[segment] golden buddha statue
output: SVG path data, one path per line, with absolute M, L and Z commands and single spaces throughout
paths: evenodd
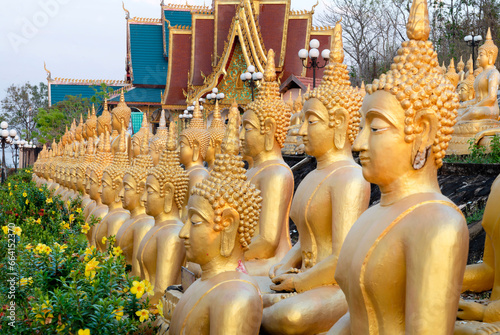
M 361 110 L 363 127 L 353 145 L 354 150 L 358 151 L 365 180 L 379 186 L 381 193 L 380 203 L 371 207 L 361 215 L 347 234 L 338 259 L 335 278 L 346 296 L 349 312 L 337 322 L 328 334 L 452 334 L 455 321 L 463 275 L 467 260 L 469 235 L 465 220 L 460 210 L 448 199 L 441 194 L 437 178 L 437 170 L 441 166 L 455 121 L 458 97 L 453 86 L 442 74 L 432 43 L 428 39 L 430 30 L 426 0 L 413 0 L 407 26 L 408 41 L 403 41 L 390 70 L 368 85 Z
M 207 169 L 203 166 L 203 162 L 206 156 L 207 149 L 210 141 L 210 135 L 205 126 L 198 102 L 196 102 L 194 107 L 193 116 L 188 127 L 181 132 L 179 137 L 180 163 L 184 165 L 189 178 L 189 182 L 188 191 L 184 203 L 184 207 L 181 213 L 181 217 L 185 218 L 187 214 L 185 210 L 190 196 L 190 191 L 194 186 L 196 184 L 206 178 L 209 174 Z
M 445 76 L 452 84 L 456 89 L 457 86 L 460 78 L 458 73 L 456 73 L 454 62 L 454 59 L 452 58 L 448 67 L 448 70 Z
M 154 166 L 158 165 L 161 153 L 162 153 L 166 146 L 168 135 L 168 128 L 166 124 L 165 112 L 162 108 L 160 119 L 159 126 L 155 135 L 151 139 L 149 145 L 149 152 L 153 159 L 153 164 Z
M 145 205 L 141 198 L 145 191 L 146 178 L 148 174 L 148 170 L 153 167 L 153 161 L 149 153 L 148 142 L 149 144 L 149 128 L 146 128 L 142 134 L 140 153 L 134 159 L 131 166 L 126 170 L 123 179 L 123 187 L 120 193 L 123 208 L 130 212 L 130 218 L 121 226 L 116 235 L 116 245 L 121 247 L 127 263 L 132 266 L 130 276 L 140 276 L 140 267 L 137 255 L 140 243 L 146 234 L 154 225 L 154 218 L 145 213 Z M 135 142 L 133 137 L 132 142 Z
M 469 140 L 475 137 L 479 133 L 500 127 L 499 116 L 500 109 L 498 105 L 497 96 L 498 87 L 500 83 L 500 72 L 496 69 L 495 64 L 498 53 L 498 48 L 493 42 L 490 29 L 488 29 L 485 43 L 479 47 L 477 60 L 478 64 L 482 69 L 475 79 L 474 84 L 475 97 L 470 100 L 462 102 L 458 111 L 458 119 L 450 145 L 449 153 L 454 154 L 465 154 L 469 153 Z M 497 131 L 492 132 L 497 134 Z
M 249 169 L 246 174 L 249 181 L 261 190 L 263 199 L 260 219 L 252 240 L 252 245 L 245 254 L 246 266 L 251 275 L 267 276 L 271 265 L 278 263 L 291 248 L 289 232 L 289 214 L 294 188 L 294 181 L 293 174 L 288 166 L 284 161 L 281 153 L 287 133 L 291 112 L 280 96 L 279 87 L 276 78 L 274 59 L 274 51 L 270 49 L 267 56 L 267 62 L 264 74 L 264 78 L 254 101 L 248 105 L 246 111 L 243 115 L 240 136 L 244 154 L 253 158 L 253 167 Z
M 213 113 L 213 118 L 208 131 L 210 135 L 210 139 L 206 154 L 205 161 L 207 164 L 210 171 L 212 171 L 215 160 L 216 155 L 221 154 L 221 146 L 222 142 L 225 132 L 226 127 L 224 122 L 221 116 L 218 100 L 216 100 Z
M 101 200 L 103 204 L 108 206 L 108 212 L 94 229 L 93 238 L 99 250 L 104 251 L 107 249 L 108 242 L 103 243 L 103 237 L 115 236 L 123 223 L 130 218 L 130 212 L 123 207 L 120 195 L 123 185 L 123 180 L 124 174 L 129 165 L 129 158 L 125 144 L 126 142 L 125 129 L 122 124 L 120 136 L 118 137 L 119 141 L 118 151 L 115 152 L 112 163 L 103 170 L 101 186 L 99 190 Z
M 474 99 L 475 95 L 474 86 L 474 81 L 475 79 L 473 74 L 472 73 L 472 64 L 471 64 L 468 71 L 469 75 L 458 84 L 457 92 L 459 96 L 459 101 L 462 102 L 469 101 L 473 99 Z
M 92 112 L 87 119 L 85 125 L 85 129 L 86 129 L 85 133 L 87 134 L 87 138 L 94 137 L 92 138 L 100 137 L 100 133 L 98 136 L 97 130 L 97 117 L 95 112 L 95 108 L 92 108 Z
M 464 64 L 463 59 L 461 55 L 459 63 L 457 65 L 457 70 L 459 77 L 459 82 L 464 80 L 466 78 L 465 75 L 464 68 L 465 70 L 465 62 Z
M 47 179 L 47 188 L 50 192 L 54 192 L 59 186 L 56 181 L 55 178 L 55 166 L 57 158 L 58 150 L 58 146 L 54 138 L 53 141 L 51 145 L 51 155 L 50 159 L 47 163 L 46 167 Z
M 287 294 L 265 294 L 264 301 L 263 329 L 272 334 L 315 334 L 326 331 L 347 312 L 347 304 L 344 294 L 334 279 L 337 260 L 348 231 L 361 214 L 368 208 L 370 193 L 370 184 L 363 178 L 361 167 L 354 162 L 351 151 L 351 146 L 358 133 L 360 118 L 359 111 L 362 101 L 362 96 L 358 89 L 351 86 L 347 65 L 343 63 L 344 57 L 341 26 L 339 21 L 334 28 L 333 47 L 330 54 L 330 62 L 325 68 L 321 84 L 305 96 L 305 102 L 303 108 L 304 120 L 297 133 L 303 137 L 306 153 L 315 157 L 318 163 L 317 168 L 308 174 L 299 186 L 293 200 L 290 215 L 299 233 L 299 240 L 281 262 L 272 267 L 269 274 L 273 282 L 272 289 L 279 292 L 291 292 Z
M 104 102 L 103 111 L 101 115 L 97 118 L 97 135 L 100 136 L 100 135 L 105 133 L 106 129 L 111 135 L 112 131 L 112 124 L 111 126 L 112 117 L 110 111 L 109 113 L 107 99 L 105 99 Z M 92 107 L 92 113 L 95 114 L 95 109 L 93 104 Z
M 188 218 L 179 235 L 184 240 L 187 260 L 199 264 L 202 269 L 202 277 L 191 284 L 175 306 L 169 331 L 169 335 L 192 334 L 236 334 L 243 335 L 258 334 L 262 316 L 262 301 L 258 287 L 253 278 L 244 272 L 243 263 L 244 253 L 252 243 L 252 236 L 259 221 L 261 199 L 259 190 L 246 180 L 244 164 L 239 153 L 238 128 L 238 112 L 233 108 L 230 115 L 226 134 L 222 146 L 222 154 L 217 155 L 213 170 L 210 176 L 194 187 L 188 205 L 189 211 Z
M 301 113 L 303 104 L 301 90 L 299 96 L 293 101 L 290 94 L 290 100 L 288 103 L 292 111 L 292 115 L 290 119 L 290 125 L 287 136 L 285 140 L 284 147 L 282 152 L 287 155 L 294 155 L 298 153 L 298 148 L 303 144 L 301 136 L 298 136 L 298 132 L 301 125 Z
M 178 234 L 183 226 L 180 216 L 188 186 L 188 175 L 180 165 L 175 127 L 171 126 L 169 131 L 167 147 L 162 154 L 159 165 L 149 170 L 146 183 L 146 191 L 143 195 L 146 205 L 146 213 L 154 217 L 154 225 L 146 234 L 140 243 L 136 257 L 139 263 L 141 278 L 147 279 L 154 288 L 154 295 L 150 298 L 152 303 L 157 303 L 168 287 L 181 283 L 181 268 L 185 263 L 185 247 Z
M 499 243 L 499 234 L 497 229 L 500 224 L 500 211 L 498 205 L 500 202 L 500 177 L 497 177 L 492 185 L 490 194 L 485 209 L 483 217 L 482 225 L 486 233 L 486 237 L 483 258 L 483 262 L 467 266 L 465 272 L 462 291 L 484 292 L 485 291 L 492 290 L 489 303 L 485 305 L 472 301 L 460 300 L 459 307 L 458 318 L 464 320 L 475 320 L 476 322 L 468 322 L 460 321 L 456 322 L 455 334 L 465 335 L 468 334 L 498 334 L 500 331 L 500 269 L 497 262 L 500 258 L 498 247 Z
M 124 92 L 122 88 L 120 96 L 120 99 L 116 107 L 112 111 L 112 122 L 113 134 L 117 134 L 112 140 L 112 153 L 114 154 L 119 151 L 120 136 L 117 136 L 121 133 L 123 126 L 125 131 L 125 151 L 130 158 L 131 156 L 131 137 L 128 131 L 129 124 L 131 116 L 131 109 L 127 105 L 124 98 Z
M 150 131 L 147 113 L 143 113 L 141 128 L 133 135 L 131 140 L 132 148 L 131 152 L 132 156 L 131 155 L 131 160 L 141 155 L 141 146 L 143 137 L 147 134 L 148 138 L 147 137 L 148 142 L 151 138 L 152 134 Z
M 107 214 L 109 210 L 108 206 L 102 203 L 101 195 L 99 191 L 104 169 L 113 161 L 113 155 L 111 151 L 110 135 L 106 128 L 105 133 L 101 136 L 101 140 L 99 141 L 98 148 L 95 160 L 87 168 L 86 173 L 86 177 L 88 181 L 87 186 L 87 192 L 91 199 L 95 201 L 95 206 L 86 218 L 86 223 L 91 223 L 93 219 L 102 220 Z M 92 237 L 95 226 L 90 226 L 90 228 L 86 234 L 88 240 L 91 245 L 95 246 L 95 241 Z
M 86 217 L 85 211 L 87 210 L 87 206 L 93 201 L 90 197 L 86 190 L 85 172 L 87 167 L 94 159 L 94 138 L 90 137 L 87 142 L 86 147 L 83 144 L 82 146 L 85 150 L 83 157 L 79 164 L 76 167 L 75 174 L 75 178 L 76 190 L 82 194 L 82 198 L 81 207 L 83 209 L 84 217 Z

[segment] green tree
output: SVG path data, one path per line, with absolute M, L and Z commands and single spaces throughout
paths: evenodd
M 12 84 L 7 90 L 7 95 L 1 102 L 0 118 L 8 122 L 10 128 L 15 128 L 18 132 L 20 137 L 28 141 L 34 139 L 36 124 L 35 118 L 41 108 L 47 108 L 48 104 L 47 85 L 42 82 L 38 85 L 31 85 L 29 82 L 22 85 L 18 85 Z

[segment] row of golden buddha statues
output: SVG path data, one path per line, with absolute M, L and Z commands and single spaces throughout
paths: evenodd
M 456 76 L 452 81 L 441 68 L 429 36 L 427 1 L 414 0 L 407 25 L 408 41 L 403 42 L 389 71 L 362 89 L 352 87 L 344 57 L 341 23 L 335 25 L 333 48 L 320 85 L 289 105 L 281 98 L 274 65 L 274 52 L 270 49 L 263 80 L 256 97 L 241 117 L 236 104 L 231 107 L 226 126 L 216 104 L 212 124 L 207 128 L 197 104 L 190 125 L 177 136 L 175 126 L 167 127 L 163 116 L 157 135 L 152 135 L 145 116 L 140 131 L 131 137 L 126 131 L 131 117 L 122 93 L 119 104 L 110 113 L 105 103 L 103 114 L 97 118 L 94 108 L 86 121 L 75 124 L 50 149 L 44 148 L 34 167 L 34 179 L 67 201 L 81 195 L 89 243 L 104 251 L 110 242 L 102 238 L 116 235 L 116 245 L 122 249 L 132 274 L 149 280 L 154 287 L 153 303 L 162 302 L 165 312 L 159 323 L 161 334 L 387 334 L 494 334 L 500 327 L 500 291 L 498 226 L 499 222 L 500 178 L 493 185 L 482 222 L 487 234 L 484 262 L 466 267 L 469 237 L 466 222 L 460 210 L 441 193 L 436 177 L 457 124 L 470 120 L 498 120 L 498 108 L 484 102 L 499 77 L 493 64 L 498 54 L 489 34 L 477 57 L 483 70 L 474 80 L 475 100 L 460 104 Z M 316 158 L 317 168 L 307 175 L 294 194 L 294 176 L 281 155 L 291 127 L 307 154 Z M 485 305 L 459 299 L 461 291 L 483 291 L 492 289 L 491 304 Z M 369 208 L 370 182 L 379 186 L 381 193 L 380 203 Z M 289 217 L 293 220 L 300 236 L 293 248 L 289 236 Z M 359 152 L 361 167 L 353 159 L 352 150 Z M 471 66 L 464 80 L 472 81 Z M 252 162 L 246 170 L 244 159 Z

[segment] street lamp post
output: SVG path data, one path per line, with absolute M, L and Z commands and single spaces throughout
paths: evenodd
M 213 105 L 214 104 L 217 102 L 215 101 L 219 101 L 225 98 L 225 94 L 217 90 L 219 89 L 214 87 L 211 93 L 207 94 L 206 99 L 210 101 Z
M 254 101 L 254 90 L 257 86 L 256 83 L 261 80 L 263 79 L 263 73 L 259 72 L 255 72 L 256 68 L 252 65 L 251 65 L 247 67 L 247 72 L 242 73 L 240 77 L 240 78 L 246 85 L 248 82 L 248 87 L 250 87 L 252 96 L 252 101 Z
M 2 152 L 2 163 L 1 180 L 2 184 L 5 181 L 6 175 L 5 152 L 5 145 L 7 144 L 11 144 L 11 143 L 17 135 L 17 130 L 13 129 L 8 130 L 8 122 L 4 121 L 0 123 L 1 132 Z
M 18 135 L 16 135 L 14 139 L 13 146 L 14 144 L 13 160 L 15 168 L 16 173 L 17 172 L 19 159 L 18 150 L 20 144 L 20 140 Z
M 464 41 L 470 46 L 472 50 L 473 67 L 475 70 L 475 63 L 476 59 L 475 54 L 475 47 L 478 46 L 480 41 L 482 41 L 482 36 L 480 35 L 473 36 L 475 35 L 472 32 L 471 35 L 468 35 L 464 37 Z
M 318 58 L 320 54 L 319 50 L 320 43 L 316 38 L 310 41 L 309 45 L 311 49 L 309 51 L 306 49 L 301 49 L 298 54 L 298 55 L 302 62 L 303 67 L 313 70 L 313 89 L 315 88 L 316 82 L 316 70 L 319 69 L 324 68 L 327 64 L 329 60 L 330 54 L 330 50 L 324 49 L 321 53 L 321 55 L 324 60 L 324 64 L 322 65 L 318 62 Z M 308 62 L 307 58 L 310 58 L 310 62 Z

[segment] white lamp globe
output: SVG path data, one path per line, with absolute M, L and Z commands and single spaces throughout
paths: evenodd
M 328 60 L 330 57 L 330 50 L 328 49 L 326 49 L 322 51 L 321 55 L 323 59 Z
M 308 55 L 308 51 L 306 49 L 303 49 L 299 50 L 299 51 L 298 55 L 300 59 L 307 59 Z
M 252 78 L 252 74 L 250 72 L 246 72 L 245 75 L 246 79 L 249 80 Z
M 464 37 L 464 41 L 466 41 L 467 42 L 472 40 L 472 36 L 470 35 L 468 35 Z
M 15 140 L 19 141 L 19 135 L 16 135 L 15 138 Z
M 309 51 L 309 56 L 311 59 L 316 58 L 320 57 L 319 56 L 319 50 L 314 48 Z
M 204 107 L 200 105 L 199 108 L 201 110 L 205 109 L 204 108 Z
M 257 80 L 262 80 L 263 78 L 263 73 L 261 72 L 257 72 L 256 74 Z
M 217 95 L 217 99 L 222 100 L 220 99 L 224 99 L 224 95 L 225 97 L 224 93 L 220 93 Z
M 17 133 L 18 132 L 14 129 L 12 129 L 9 131 L 9 135 L 14 138 L 15 136 L 16 138 Z
M 480 35 L 476 36 L 474 36 L 474 41 L 482 41 L 482 36 Z
M 3 130 L 4 129 L 8 128 L 8 123 L 6 121 L 2 121 L 0 124 L 0 126 Z
M 253 73 L 255 72 L 255 66 L 251 65 L 249 66 L 248 66 L 247 70 L 248 72 Z
M 214 87 L 212 90 L 213 93 L 217 94 L 218 92 L 218 88 Z
M 9 131 L 5 129 L 4 128 L 1 132 L 2 137 L 7 138 L 9 135 Z
M 314 40 L 311 40 L 309 44 L 310 48 L 316 49 L 319 48 L 320 44 L 320 42 L 316 39 L 312 39 Z
M 246 77 L 245 73 L 243 73 L 240 75 L 240 79 L 243 81 L 247 80 L 246 79 Z

